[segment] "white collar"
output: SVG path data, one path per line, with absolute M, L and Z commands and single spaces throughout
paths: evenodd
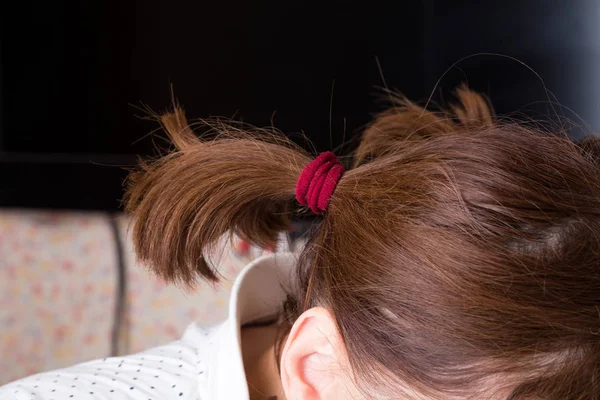
M 214 344 L 210 362 L 213 369 L 210 380 L 208 390 L 211 395 L 211 400 L 248 400 L 249 396 L 241 351 L 241 327 L 245 324 L 274 316 L 278 312 L 286 297 L 286 290 L 293 281 L 293 273 L 297 260 L 297 255 L 290 253 L 278 253 L 259 258 L 245 267 L 236 280 L 232 288 L 229 307 L 229 317 L 223 325 L 222 334 L 218 335 L 219 343 Z

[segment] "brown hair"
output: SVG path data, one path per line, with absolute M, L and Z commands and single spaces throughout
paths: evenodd
M 496 120 L 486 99 L 463 87 L 458 90 L 456 104 L 446 111 L 429 112 L 402 98 L 368 127 L 356 152 L 355 167 L 345 173 L 304 250 L 297 271 L 300 284 L 285 306 L 290 323 L 303 311 L 314 306 L 325 306 L 335 317 L 349 354 L 354 376 L 366 393 L 418 394 L 435 398 L 570 399 L 600 399 L 600 146 L 595 138 L 574 144 L 562 131 L 554 134 Z M 299 209 L 294 200 L 296 180 L 312 158 L 283 139 L 228 132 L 208 141 L 194 136 L 180 109 L 163 117 L 163 124 L 179 150 L 131 175 L 126 208 L 135 215 L 134 242 L 139 258 L 166 280 L 193 284 L 197 276 L 215 280 L 217 274 L 202 257 L 224 234 L 235 233 L 262 247 L 272 244 L 280 233 L 288 229 L 290 218 Z

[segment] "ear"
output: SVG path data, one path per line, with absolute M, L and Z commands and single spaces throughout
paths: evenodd
M 345 350 L 334 319 L 329 311 L 321 307 L 315 307 L 303 313 L 294 324 L 288 337 L 282 353 L 281 366 L 281 376 L 284 392 L 288 400 L 322 400 L 336 398 L 336 390 L 343 382 L 342 366 L 346 357 Z

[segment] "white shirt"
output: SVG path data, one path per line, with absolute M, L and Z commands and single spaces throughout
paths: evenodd
M 286 288 L 292 281 L 292 273 L 297 257 L 289 253 L 281 253 L 260 258 L 245 267 L 236 280 L 231 293 L 228 319 L 219 325 L 203 328 L 194 323 L 187 328 L 181 340 L 134 355 L 101 359 L 54 371 L 34 375 L 0 387 L 0 400 L 97 400 L 104 399 L 159 400 L 247 400 L 249 396 L 242 358 L 240 333 L 243 324 L 274 317 L 285 299 Z

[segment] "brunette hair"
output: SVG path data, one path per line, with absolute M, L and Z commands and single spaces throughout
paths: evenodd
M 412 398 L 535 399 L 600 399 L 600 144 L 593 137 L 576 144 L 563 132 L 549 132 L 497 120 L 487 100 L 461 86 L 456 103 L 444 111 L 428 111 L 402 98 L 366 128 L 352 168 L 341 178 L 327 208 L 312 233 L 297 269 L 299 284 L 285 306 L 288 323 L 313 305 L 327 307 L 335 318 L 349 355 L 353 376 L 366 393 Z M 209 140 L 196 137 L 189 127 L 179 107 L 161 119 L 178 150 L 130 175 L 126 207 L 135 217 L 133 237 L 138 257 L 167 281 L 193 284 L 198 276 L 213 280 L 219 275 L 203 257 L 224 234 L 233 233 L 259 246 L 270 246 L 289 226 L 291 216 L 300 210 L 293 197 L 299 174 L 313 158 L 281 137 L 247 134 L 221 125 L 221 135 Z

